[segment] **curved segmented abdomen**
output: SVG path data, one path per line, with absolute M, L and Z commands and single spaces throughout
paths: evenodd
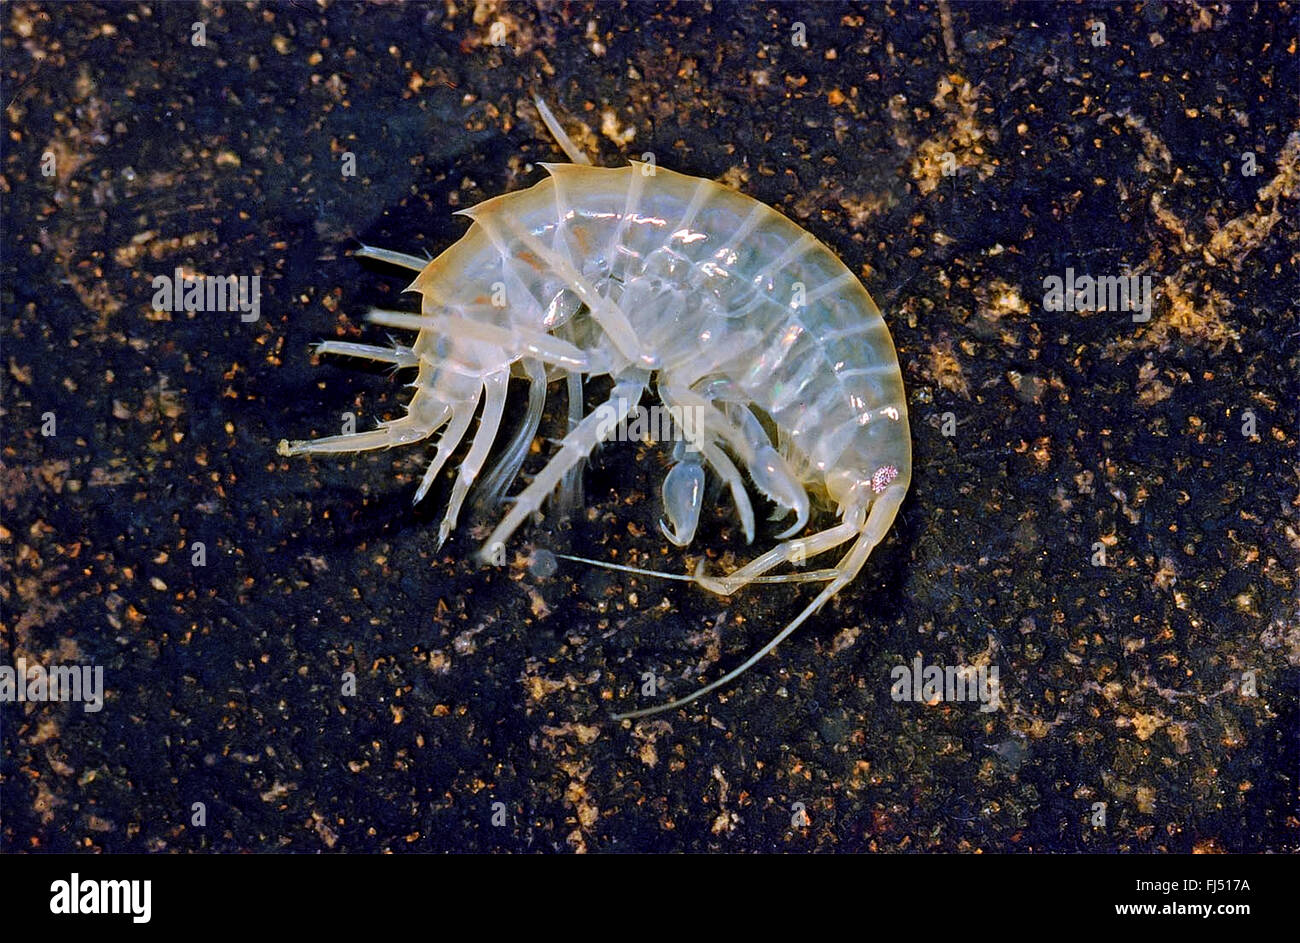
M 837 468 L 869 477 L 878 469 L 892 466 L 899 478 L 910 478 L 910 444 L 904 388 L 892 339 L 880 312 L 852 272 L 821 242 L 768 206 L 710 181 L 636 163 L 617 169 L 548 164 L 550 177 L 532 188 L 486 201 L 465 212 L 475 223 L 461 241 L 427 266 L 412 286 L 423 293 L 426 314 L 451 306 L 471 318 L 544 331 L 557 327 L 546 319 L 557 296 L 594 293 L 614 302 L 663 375 L 682 377 L 687 384 L 711 376 L 728 377 L 750 403 L 770 416 L 807 478 L 822 478 Z M 620 361 L 632 362 L 607 338 L 602 338 L 602 372 L 617 372 Z M 493 285 L 504 288 L 508 306 L 494 307 L 489 296 Z

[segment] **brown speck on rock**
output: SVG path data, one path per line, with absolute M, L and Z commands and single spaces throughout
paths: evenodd
M 209 46 L 150 51 L 194 22 L 183 5 L 4 5 L 5 142 L 0 400 L 0 662 L 104 668 L 106 695 L 98 713 L 64 701 L 5 705 L 0 853 L 768 851 L 1215 853 L 1300 851 L 1295 697 L 1300 516 L 1295 283 L 1300 154 L 1294 10 L 1283 5 L 1107 7 L 1108 45 L 1093 47 L 1071 6 L 803 4 L 808 47 L 791 43 L 792 9 L 779 5 L 421 4 L 207 6 Z M 535 119 L 540 94 L 587 153 L 612 167 L 649 150 L 659 166 L 724 182 L 796 219 L 843 260 L 879 303 L 904 367 L 913 432 L 913 485 L 903 512 L 858 580 L 743 678 L 684 710 L 634 724 L 609 722 L 654 681 L 682 693 L 738 664 L 812 598 L 816 584 L 765 584 L 722 601 L 694 586 L 560 562 L 547 580 L 474 562 L 488 507 L 436 549 L 437 520 L 460 452 L 420 506 L 409 504 L 428 454 L 396 449 L 289 464 L 274 455 L 280 437 L 369 427 L 401 414 L 408 376 L 309 351 L 322 338 L 385 344 L 365 310 L 404 304 L 405 275 L 352 257 L 358 242 L 435 258 L 466 231 L 452 210 L 535 183 L 559 153 Z M 676 573 L 730 571 L 770 547 L 781 524 L 755 499 L 760 536 L 747 545 L 726 492 L 708 499 L 693 547 L 668 546 L 658 528 L 666 449 L 610 442 L 588 464 L 579 512 L 528 523 L 508 552 L 533 546 Z M 1043 280 L 1068 268 L 1087 275 L 1151 277 L 1152 311 L 1045 311 Z M 155 309 L 153 280 L 177 270 L 192 276 L 258 276 L 261 314 Z M 963 700 L 895 701 L 891 673 L 921 665 L 998 667 L 999 710 Z M 568 422 L 561 396 L 526 455 L 524 479 L 534 476 Z M 1107 828 L 1086 825 L 1091 802 L 1110 803 Z M 210 827 L 192 827 L 192 803 L 206 803 Z M 812 825 L 792 827 L 793 802 L 803 802 Z M 608 390 L 590 383 L 588 412 Z

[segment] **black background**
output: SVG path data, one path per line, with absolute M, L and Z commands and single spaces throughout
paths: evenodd
M 110 699 L 97 715 L 70 705 L 3 706 L 3 851 L 1295 851 L 1297 824 L 1297 368 L 1295 152 L 1275 197 L 1256 205 L 1297 129 L 1296 9 L 1291 4 L 951 5 L 948 49 L 939 6 L 546 4 L 540 6 L 299 4 L 5 5 L 3 43 L 3 629 L 4 658 L 104 665 Z M 726 601 L 693 588 L 564 564 L 552 580 L 535 581 L 520 562 L 537 546 L 685 572 L 701 552 L 721 571 L 771 545 L 770 528 L 750 549 L 722 500 L 687 554 L 665 545 L 657 526 L 665 447 L 606 447 L 587 476 L 587 515 L 522 528 L 503 571 L 475 566 L 472 520 L 435 553 L 445 482 L 416 510 L 409 503 L 428 453 L 418 447 L 330 461 L 279 460 L 276 440 L 333 432 L 349 410 L 362 428 L 400 413 L 408 391 L 351 361 L 312 362 L 310 343 L 328 337 L 383 343 L 363 312 L 395 301 L 402 279 L 349 257 L 357 239 L 411 253 L 439 253 L 465 230 L 454 209 L 534 183 L 556 153 L 529 101 L 541 93 L 600 164 L 652 151 L 662 166 L 728 181 L 792 217 L 837 251 L 886 311 L 909 393 L 915 451 L 912 494 L 858 581 L 776 653 L 720 694 L 632 728 L 608 723 L 608 711 L 637 706 L 641 672 L 664 674 L 676 695 L 738 663 L 800 609 L 810 590 L 759 586 Z M 919 656 L 930 665 L 988 660 L 1000 669 L 1005 710 L 892 702 L 889 671 Z M 1151 324 L 1135 326 L 1123 312 L 1045 313 L 1042 280 L 1069 267 L 1095 274 L 1152 273 L 1159 297 Z M 150 280 L 180 265 L 202 273 L 262 276 L 262 317 L 152 312 Z M 1207 249 L 1230 220 L 1242 226 L 1218 257 Z M 1255 670 L 1257 698 L 1224 687 Z M 937 177 L 933 161 L 948 150 L 958 175 Z M 605 109 L 631 142 L 600 134 Z M 342 672 L 357 673 L 358 695 L 339 696 Z M 1101 539 L 1111 540 L 1106 569 L 1089 563 Z M 508 25 L 504 48 L 486 42 L 495 20 Z M 1240 174 L 1242 152 L 1258 154 L 1259 175 Z M 189 566 L 194 541 L 206 543 L 207 567 Z M 358 177 L 338 173 L 343 152 L 356 154 Z M 1088 824 L 1094 802 L 1107 803 L 1107 826 Z M 40 176 L 44 153 L 57 154 L 59 176 Z M 508 826 L 491 826 L 492 803 L 506 804 Z M 1240 434 L 1246 409 L 1257 415 L 1258 436 Z M 39 434 L 44 413 L 57 416 L 57 437 Z M 201 19 L 208 45 L 189 43 Z

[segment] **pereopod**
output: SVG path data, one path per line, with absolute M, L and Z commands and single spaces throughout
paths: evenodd
M 431 262 L 371 246 L 355 253 L 419 272 L 408 290 L 422 295 L 420 314 L 374 309 L 372 323 L 418 332 L 411 346 L 382 347 L 326 340 L 317 351 L 377 360 L 417 371 L 406 415 L 370 431 L 279 444 L 280 455 L 351 452 L 414 443 L 445 429 L 414 499 L 419 502 L 479 415 L 478 425 L 455 480 L 439 532 L 439 544 L 449 535 L 500 431 L 512 373 L 530 382 L 525 419 L 481 485 L 490 499 L 500 499 L 513 483 L 538 429 L 551 380 L 567 382 L 570 429 L 550 461 L 517 496 L 480 551 L 491 559 L 513 532 L 562 484 L 572 488 L 583 460 L 630 416 L 651 384 L 671 416 L 689 417 L 663 485 L 664 535 L 678 546 L 691 542 L 700 516 L 707 470 L 729 487 L 747 539 L 754 538 L 754 513 L 741 473 L 794 520 L 775 547 L 728 575 L 673 575 L 727 596 L 752 582 L 826 582 L 819 595 L 747 661 L 684 698 L 614 717 L 633 718 L 679 707 L 731 681 L 752 666 L 853 580 L 892 524 L 910 483 L 911 449 L 905 390 L 892 338 L 878 308 L 860 282 L 822 242 L 768 206 L 721 184 L 640 162 L 614 169 L 592 167 L 540 100 L 539 112 L 573 163 L 543 165 L 550 176 L 535 185 L 459 211 L 473 222 L 464 236 Z M 810 519 L 809 489 L 826 494 L 835 507 L 836 524 L 795 539 Z M 608 400 L 584 416 L 582 379 L 605 374 L 613 382 Z M 829 569 L 770 572 L 846 545 L 848 551 Z

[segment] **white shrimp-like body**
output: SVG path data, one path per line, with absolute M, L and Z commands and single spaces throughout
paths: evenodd
M 754 538 L 754 515 L 736 459 L 762 493 L 797 518 L 781 539 L 802 531 L 810 516 L 809 489 L 826 494 L 836 507 L 838 524 L 798 539 L 787 539 L 729 576 L 679 576 L 726 596 L 753 582 L 825 581 L 827 585 L 791 623 L 742 665 L 685 698 L 615 717 L 637 717 L 683 705 L 737 677 L 774 648 L 856 576 L 893 521 L 911 480 L 911 447 L 905 392 L 892 338 L 878 309 L 855 275 L 818 239 L 761 202 L 714 182 L 638 162 L 612 170 L 576 164 L 543 164 L 550 176 L 530 188 L 486 201 L 462 212 L 474 221 L 464 236 L 432 262 L 369 247 L 356 254 L 420 270 L 409 289 L 423 296 L 420 314 L 372 310 L 374 323 L 419 331 L 411 347 L 385 348 L 325 341 L 319 351 L 366 357 L 418 370 L 406 415 L 367 432 L 280 444 L 280 455 L 349 452 L 417 442 L 446 427 L 414 500 L 421 500 L 481 409 L 479 424 L 454 483 L 438 541 L 448 536 L 498 434 L 512 372 L 531 381 L 525 421 L 481 486 L 495 500 L 513 483 L 539 425 L 551 379 L 568 381 L 570 428 L 558 451 L 517 498 L 483 545 L 483 557 L 500 560 L 505 540 L 561 485 L 572 491 L 583 460 L 630 416 L 651 383 L 671 415 L 692 417 L 663 487 L 665 537 L 680 546 L 691 542 L 700 516 L 706 467 L 727 483 L 748 540 Z M 609 399 L 589 415 L 582 415 L 582 378 L 603 375 L 614 381 Z M 847 544 L 850 548 L 831 569 L 765 573 Z M 574 160 L 583 160 L 545 109 L 542 113 Z

